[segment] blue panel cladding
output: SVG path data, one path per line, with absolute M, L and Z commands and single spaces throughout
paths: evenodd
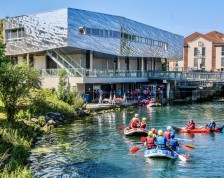
M 90 50 L 119 56 L 142 57 L 158 57 L 170 59 L 182 60 L 183 56 L 183 49 L 184 37 L 147 25 L 138 22 L 122 17 L 99 13 L 81 10 L 75 9 L 68 9 L 68 26 L 69 30 L 68 34 L 69 38 L 69 46 L 77 47 L 77 48 Z M 129 40 L 121 38 L 103 37 L 91 35 L 83 35 L 79 34 L 79 27 L 85 27 L 94 29 L 109 30 L 116 31 L 154 40 L 160 41 L 168 44 L 168 49 L 166 50 L 162 46 L 151 45 L 140 42 L 136 42 Z
M 7 42 L 6 51 L 6 55 L 14 55 L 28 53 L 43 51 L 50 49 L 58 48 L 67 46 L 68 42 L 67 21 L 67 7 L 66 9 L 62 9 L 48 12 L 31 15 L 27 15 L 4 19 L 4 30 L 7 30 L 19 28 L 24 28 L 25 35 L 22 39 L 9 41 Z
M 90 35 L 80 35 L 78 31 L 79 27 L 86 27 L 98 29 L 103 29 L 107 30 L 120 31 L 120 19 L 115 16 L 98 13 L 87 11 L 75 9 L 70 9 L 69 7 L 68 12 L 68 25 L 69 29 L 68 33 L 69 41 L 69 46 L 77 47 L 77 48 L 89 50 L 115 55 L 120 55 L 120 39 L 118 39 L 110 37 L 102 37 Z

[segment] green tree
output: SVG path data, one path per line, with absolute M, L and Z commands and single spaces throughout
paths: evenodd
M 18 103 L 20 99 L 28 97 L 30 88 L 36 88 L 40 87 L 41 80 L 38 74 L 38 71 L 31 67 L 25 64 L 21 65 L 17 65 L 15 66 L 10 63 L 4 54 L 4 45 L 0 43 L 0 99 L 3 103 L 6 110 L 7 115 L 7 119 L 10 121 L 14 121 L 15 119 L 15 115 L 19 109 L 18 107 Z
M 67 80 L 68 76 L 67 72 L 63 69 L 61 71 L 60 69 L 59 76 L 58 93 L 58 99 L 63 100 L 61 101 L 66 101 L 66 95 L 68 92 L 68 86 L 67 88 L 68 83 Z
M 0 42 L 4 43 L 3 42 L 3 21 L 4 20 L 0 19 Z

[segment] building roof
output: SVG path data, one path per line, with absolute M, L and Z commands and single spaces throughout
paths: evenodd
M 216 31 L 212 31 L 206 34 L 204 34 L 197 32 L 196 32 L 190 35 L 184 39 L 184 44 L 187 45 L 187 43 L 194 40 L 199 37 L 201 37 L 205 39 L 214 43 L 223 44 L 224 44 L 224 34 Z

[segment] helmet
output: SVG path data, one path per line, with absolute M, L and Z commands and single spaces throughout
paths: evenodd
M 146 118 L 142 118 L 142 122 L 143 120 L 146 121 Z
M 173 128 L 171 126 L 167 126 L 167 130 L 171 130 Z
M 137 118 L 133 118 L 132 121 L 137 121 L 139 119 Z
M 175 138 L 175 133 L 172 132 L 170 135 L 171 138 Z
M 192 123 L 194 122 L 192 118 L 189 122 Z
M 155 128 L 153 128 L 150 130 L 154 133 L 156 133 L 156 132 Z
M 158 135 L 161 136 L 163 135 L 163 131 L 162 130 L 158 130 Z
M 136 117 L 140 116 L 136 113 L 135 116 Z
M 148 134 L 148 136 L 153 136 L 153 132 L 151 131 L 149 131 Z
M 215 122 L 212 118 L 210 122 L 213 123 Z

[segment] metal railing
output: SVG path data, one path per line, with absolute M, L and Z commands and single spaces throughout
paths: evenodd
M 224 82 L 224 73 L 220 72 L 187 72 L 189 73 L 174 71 L 150 71 L 130 70 L 106 70 L 88 69 L 72 68 L 68 68 L 67 71 L 70 77 L 80 77 L 101 78 L 139 78 L 160 79 L 172 80 L 181 81 L 186 81 L 184 80 L 193 81 L 205 81 L 220 82 Z M 59 72 L 62 69 L 41 69 L 40 74 L 44 77 L 51 77 L 58 76 Z M 82 77 L 80 74 L 78 73 L 82 73 Z

